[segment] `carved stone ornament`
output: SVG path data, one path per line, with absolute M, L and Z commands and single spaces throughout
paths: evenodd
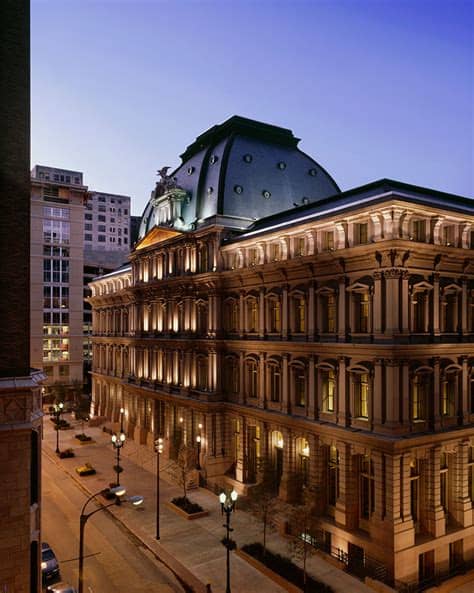
M 176 179 L 168 175 L 167 172 L 170 168 L 169 166 L 165 166 L 158 170 L 157 173 L 161 178 L 156 184 L 155 192 L 155 196 L 158 197 L 163 195 L 170 190 L 179 188 Z

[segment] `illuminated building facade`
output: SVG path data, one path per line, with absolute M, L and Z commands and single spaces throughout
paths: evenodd
M 258 480 L 258 460 L 264 457 L 273 463 L 279 476 L 279 496 L 289 502 L 297 500 L 303 483 L 314 486 L 319 519 L 316 539 L 346 563 L 351 571 L 374 576 L 401 587 L 453 572 L 460 566 L 474 563 L 474 261 L 474 215 L 473 200 L 385 179 L 341 193 L 324 169 L 296 148 L 297 141 L 289 131 L 233 117 L 200 136 L 182 155 L 183 164 L 169 177 L 164 170 L 142 218 L 140 237 L 128 265 L 91 283 L 93 315 L 93 413 L 115 424 L 124 406 L 128 435 L 152 454 L 154 437 L 165 436 L 165 455 L 174 458 L 181 443 L 195 444 L 200 436 L 198 465 L 202 480 L 210 486 L 228 484 L 243 492 Z

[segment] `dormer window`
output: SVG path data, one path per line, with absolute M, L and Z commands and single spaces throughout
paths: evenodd
M 248 250 L 248 265 L 253 266 L 255 266 L 257 263 L 257 250 L 254 248 L 252 248 Z
M 279 261 L 281 258 L 281 248 L 280 244 L 276 243 L 271 245 L 271 261 Z
M 334 249 L 334 232 L 332 231 L 327 231 L 323 232 L 323 250 L 328 251 L 333 251 Z

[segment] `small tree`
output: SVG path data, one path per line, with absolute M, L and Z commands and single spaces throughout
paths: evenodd
M 260 459 L 258 465 L 258 470 L 259 480 L 256 486 L 252 487 L 248 492 L 245 503 L 249 510 L 253 514 L 261 521 L 263 529 L 263 554 L 265 557 L 266 551 L 267 532 L 275 526 L 276 512 L 280 505 L 280 501 L 278 497 L 279 477 L 275 467 L 267 459 Z
M 196 466 L 194 449 L 186 444 L 182 444 L 179 449 L 177 459 L 175 463 L 175 474 L 178 484 L 182 487 L 184 500 L 187 500 L 187 488 L 189 476 Z
M 303 591 L 306 591 L 307 576 L 306 567 L 307 559 L 315 550 L 310 541 L 310 536 L 315 527 L 316 503 L 316 489 L 312 486 L 302 486 L 301 503 L 292 506 L 289 515 L 290 534 L 293 536 L 290 542 L 290 552 L 292 557 L 301 561 L 303 566 Z

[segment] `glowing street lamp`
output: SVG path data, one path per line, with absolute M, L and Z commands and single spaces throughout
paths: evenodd
M 92 495 L 87 499 L 82 508 L 80 518 L 79 558 L 78 592 L 79 593 L 83 593 L 83 576 L 84 554 L 84 544 L 85 526 L 88 519 L 96 513 L 117 504 L 121 504 L 121 499 L 126 493 L 126 488 L 119 486 L 110 489 L 110 493 L 115 496 L 114 502 L 104 506 L 102 506 L 88 513 L 85 512 L 87 506 L 90 501 L 102 492 L 98 492 Z M 124 502 L 130 502 L 133 506 L 138 506 L 143 503 L 144 499 L 142 496 L 135 495 L 127 498 Z
M 157 454 L 157 468 L 156 491 L 156 540 L 160 540 L 160 456 L 163 451 L 164 440 L 162 437 L 158 437 L 155 441 L 155 451 Z
M 225 593 L 231 593 L 230 582 L 230 550 L 235 548 L 235 542 L 230 539 L 230 532 L 234 531 L 230 526 L 230 514 L 234 511 L 236 502 L 238 495 L 236 491 L 233 489 L 230 495 L 224 492 L 220 494 L 219 498 L 221 505 L 221 512 L 226 514 L 226 522 L 224 526 L 226 529 L 226 537 L 223 543 L 227 550 L 226 557 L 226 589 Z
M 116 451 L 116 462 L 115 469 L 117 477 L 116 480 L 116 485 L 120 487 L 120 473 L 122 469 L 120 465 L 120 449 L 125 445 L 126 436 L 122 430 L 119 435 L 115 434 L 112 435 L 111 439 L 113 446 Z
M 61 414 L 62 414 L 64 405 L 63 402 L 59 402 L 59 403 L 53 405 L 53 410 L 55 410 L 51 413 L 53 414 L 55 418 L 56 438 L 56 453 L 58 456 L 60 452 L 59 447 L 59 432 L 60 428 Z

